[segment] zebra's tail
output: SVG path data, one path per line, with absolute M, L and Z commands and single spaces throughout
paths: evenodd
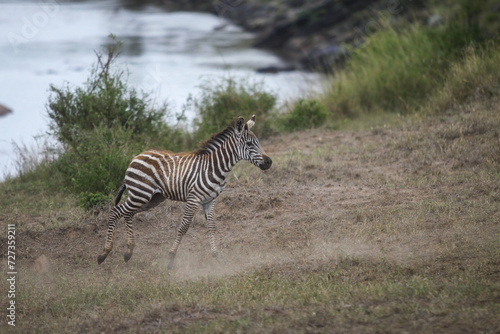
M 122 184 L 119 189 L 118 192 L 118 193 L 115 199 L 115 207 L 119 203 L 123 193 L 126 188 L 125 184 Z

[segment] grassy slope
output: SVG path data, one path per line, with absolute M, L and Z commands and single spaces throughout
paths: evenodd
M 3 237 L 7 223 L 17 223 L 18 284 L 17 288 L 18 332 L 345 332 L 419 332 L 424 333 L 499 332 L 500 296 L 500 179 L 500 57 L 495 44 L 480 48 L 463 41 L 463 34 L 455 34 L 458 47 L 443 44 L 455 30 L 435 34 L 415 25 L 401 34 L 391 30 L 374 36 L 368 48 L 353 58 L 351 70 L 333 79 L 331 89 L 319 99 L 330 111 L 329 121 L 341 130 L 313 130 L 276 136 L 262 142 L 275 164 L 265 173 L 245 163 L 238 165 L 217 204 L 216 218 L 225 265 L 210 259 L 204 217 L 199 213 L 180 247 L 176 271 L 167 272 L 165 260 L 184 206 L 171 202 L 135 217 L 137 250 L 129 264 L 122 261 L 125 247 L 123 226 L 119 226 L 114 251 L 102 266 L 96 265 L 96 256 L 103 246 L 108 210 L 92 215 L 76 207 L 77 198 L 62 193 L 55 182 L 52 188 L 45 187 L 43 179 L 53 177 L 49 168 L 0 185 L 0 218 Z M 363 117 L 339 125 L 340 120 L 358 115 Z M 48 263 L 36 265 L 39 255 L 48 257 Z M 444 51 L 445 57 L 434 57 L 435 50 Z M 6 250 L 6 237 L 1 238 L 0 247 Z
M 499 172 L 500 162 L 500 102 L 490 101 L 461 105 L 448 114 L 438 116 L 408 117 L 370 130 L 310 131 L 273 137 L 262 143 L 275 162 L 272 169 L 264 173 L 244 162 L 239 165 L 217 205 L 216 215 L 221 248 L 227 264 L 218 264 L 209 257 L 206 229 L 200 212 L 181 245 L 176 270 L 169 273 L 165 267 L 166 254 L 175 234 L 175 227 L 181 217 L 182 204 L 172 202 L 136 216 L 137 250 L 129 264 L 123 263 L 124 229 L 119 225 L 115 250 L 103 265 L 97 266 L 95 258 L 103 245 L 107 210 L 94 217 L 67 213 L 71 205 L 53 206 L 31 215 L 5 213 L 2 207 L 2 221 L 18 223 L 18 319 L 17 332 L 292 332 L 419 332 L 423 333 L 498 332 L 500 308 Z M 36 272 L 32 264 L 41 253 L 50 259 L 45 273 Z

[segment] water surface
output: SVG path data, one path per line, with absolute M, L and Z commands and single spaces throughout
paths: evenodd
M 160 105 L 166 100 L 172 112 L 179 112 L 190 94 L 196 96 L 201 82 L 206 78 L 226 76 L 262 81 L 266 89 L 274 90 L 281 99 L 295 98 L 320 85 L 320 75 L 296 71 L 276 74 L 256 74 L 255 68 L 272 65 L 283 65 L 281 60 L 271 53 L 251 47 L 254 36 L 220 17 L 208 13 L 167 12 L 151 6 L 133 10 L 122 8 L 118 1 L 92 1 L 70 2 L 42 1 L 3 1 L 0 5 L 0 103 L 12 109 L 13 113 L 0 119 L 0 179 L 8 173 L 15 173 L 12 141 L 33 145 L 33 137 L 48 132 L 48 119 L 46 112 L 49 84 L 60 86 L 67 82 L 72 86 L 81 86 L 88 76 L 92 64 L 96 62 L 95 50 L 108 41 L 108 35 L 112 33 L 125 43 L 118 63 L 129 72 L 129 84 L 136 89 L 150 92 L 153 100 Z M 196 115 L 187 114 L 189 120 Z

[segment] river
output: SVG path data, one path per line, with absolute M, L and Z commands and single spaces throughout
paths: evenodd
M 299 97 L 321 86 L 321 75 L 297 71 L 272 74 L 261 74 L 254 72 L 258 68 L 271 65 L 284 66 L 283 62 L 269 51 L 252 48 L 254 36 L 221 17 L 206 13 L 180 12 L 167 12 L 151 6 L 125 10 L 119 1 L 94 1 L 60 2 L 48 0 L 43 1 L 1 1 L 0 6 L 0 103 L 13 110 L 11 114 L 0 118 L 0 179 L 16 174 L 14 148 L 13 143 L 22 144 L 36 151 L 35 137 L 48 133 L 48 120 L 46 109 L 50 84 L 61 86 L 67 83 L 72 87 L 81 86 L 85 81 L 96 58 L 95 53 L 108 39 L 110 32 L 125 43 L 118 63 L 129 72 L 128 82 L 132 87 L 149 92 L 156 103 L 161 104 L 166 101 L 173 112 L 179 112 L 190 94 L 196 96 L 204 79 L 231 76 L 263 83 L 264 87 L 277 93 L 280 101 Z M 196 115 L 186 114 L 189 121 Z

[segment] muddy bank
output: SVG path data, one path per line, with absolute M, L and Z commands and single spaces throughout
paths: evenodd
M 407 17 L 417 9 L 423 7 L 424 1 L 398 0 L 322 0 L 316 1 L 294 0 L 277 0 L 266 2 L 255 0 L 220 0 L 212 2 L 212 6 L 196 1 L 178 1 L 175 6 L 169 0 L 168 10 L 196 10 L 209 11 L 229 19 L 236 24 L 257 34 L 255 46 L 271 50 L 291 64 L 282 69 L 271 64 L 263 64 L 262 71 L 273 73 L 292 68 L 324 71 L 329 69 L 332 64 L 337 65 L 342 63 L 348 55 L 348 50 L 363 43 L 365 37 L 379 28 L 378 18 L 383 16 L 392 21 Z

